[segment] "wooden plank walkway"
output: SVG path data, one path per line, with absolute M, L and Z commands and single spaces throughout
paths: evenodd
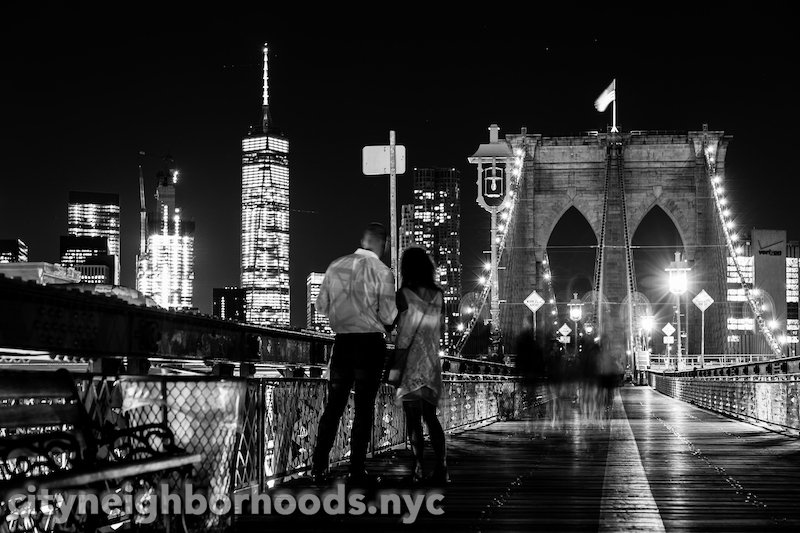
M 412 530 L 517 531 L 800 531 L 800 439 L 786 437 L 691 406 L 641 386 L 621 388 L 604 421 L 582 421 L 576 408 L 569 403 L 555 423 L 547 416 L 512 422 L 501 422 L 449 438 L 448 447 L 452 483 L 443 491 L 442 516 L 433 516 L 423 509 L 413 524 L 403 524 L 398 516 L 365 515 L 357 516 L 303 515 L 298 512 L 288 516 L 237 517 L 236 531 L 290 530 L 295 531 L 407 531 Z M 401 480 L 408 473 L 409 455 L 403 451 L 370 460 L 369 470 L 385 475 L 381 490 L 404 490 Z M 302 479 L 283 485 L 294 494 L 313 488 L 307 480 Z

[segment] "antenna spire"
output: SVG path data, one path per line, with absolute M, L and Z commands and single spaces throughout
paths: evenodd
M 269 106 L 269 76 L 268 69 L 269 61 L 268 63 L 269 48 L 268 43 L 264 43 L 263 50 L 263 83 L 262 106 L 262 128 L 264 133 L 269 133 L 270 125 L 271 120 Z

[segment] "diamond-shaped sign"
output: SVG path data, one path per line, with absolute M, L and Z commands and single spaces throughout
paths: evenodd
M 703 289 L 692 301 L 701 311 L 705 311 L 710 305 L 714 303 L 714 299 Z
M 664 335 L 670 336 L 676 331 L 674 327 L 670 324 L 672 323 L 667 323 L 662 329 L 662 331 L 666 334 Z
M 545 302 L 543 298 L 534 290 L 523 302 L 531 311 L 535 313 Z
M 572 330 L 567 324 L 563 324 L 559 329 L 558 332 L 563 336 L 568 336 L 572 331 Z

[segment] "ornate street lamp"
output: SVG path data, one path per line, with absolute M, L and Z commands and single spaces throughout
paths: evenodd
M 687 261 L 682 260 L 681 251 L 675 252 L 675 260 L 669 263 L 665 270 L 669 275 L 669 288 L 670 292 L 676 295 L 677 313 L 677 337 L 676 366 L 678 370 L 680 366 L 680 359 L 682 348 L 680 314 L 681 316 L 680 301 L 681 295 L 686 294 L 688 287 L 688 273 L 691 269 Z
M 573 293 L 574 295 L 573 299 L 568 303 L 569 317 L 574 322 L 575 338 L 575 354 L 577 357 L 578 349 L 578 323 L 582 317 L 582 301 L 578 297 L 577 293 Z
M 467 160 L 472 164 L 477 165 L 477 184 L 478 188 L 477 203 L 491 215 L 491 256 L 489 264 L 490 276 L 490 287 L 489 291 L 490 299 L 491 333 L 493 349 L 499 350 L 500 339 L 499 318 L 498 247 L 500 240 L 498 225 L 498 219 L 499 213 L 506 204 L 508 196 L 508 179 L 507 170 L 510 170 L 514 154 L 506 140 L 499 141 L 499 127 L 493 123 L 489 128 L 489 143 L 480 144 L 478 150 Z

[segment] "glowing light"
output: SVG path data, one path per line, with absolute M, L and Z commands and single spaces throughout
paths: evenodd
M 779 326 L 778 322 L 775 320 L 770 320 L 768 323 L 768 325 L 770 329 L 777 329 Z
M 516 196 L 515 195 L 515 191 L 513 189 L 509 191 L 509 195 L 512 197 Z
M 733 242 L 738 241 L 739 237 L 738 234 L 734 233 L 732 233 L 730 237 Z
M 553 309 L 551 312 L 551 315 L 555 315 L 553 316 L 557 315 L 557 310 Z
M 761 309 L 763 311 L 767 311 L 768 308 L 766 304 L 762 304 Z
M 523 156 L 524 156 L 524 150 L 520 148 L 516 148 L 514 152 L 517 157 L 519 158 Z
M 593 328 L 590 324 L 586 324 L 588 325 L 585 325 L 584 329 L 587 334 L 591 334 L 593 332 Z
M 496 237 L 495 242 L 499 244 L 501 242 L 501 238 L 500 237 Z
M 756 288 L 755 288 L 750 291 L 752 296 L 758 297 L 759 295 L 760 297 L 760 289 Z
M 715 177 L 714 175 L 713 182 L 714 184 L 718 184 L 720 183 L 722 178 L 718 175 L 716 175 Z
M 740 246 L 735 249 L 736 254 L 740 255 L 744 253 L 744 251 L 743 247 Z
M 444 350 L 439 350 L 438 354 L 440 357 L 444 357 L 446 355 Z
M 545 273 L 543 277 L 544 277 L 545 280 L 549 280 L 551 279 L 551 275 L 549 273 Z
M 733 221 L 727 221 L 725 224 L 725 225 L 728 229 L 732 229 L 733 228 L 735 224 L 734 225 Z
M 472 314 L 474 311 L 472 307 L 470 306 L 469 306 L 465 309 L 465 313 L 468 314 Z
M 727 199 L 725 198 L 720 198 L 719 201 L 720 205 L 725 206 L 727 203 Z
M 501 212 L 501 219 L 503 220 L 507 220 L 509 218 L 509 214 L 507 212 L 503 212 L 502 214 Z
M 557 325 L 557 321 L 555 321 L 554 320 L 553 325 Z
M 463 323 L 458 323 L 457 326 L 457 330 L 459 331 L 463 331 L 465 327 Z
M 720 185 L 716 188 L 717 193 L 720 194 L 724 193 L 724 187 Z
M 550 299 L 549 303 L 551 304 L 555 304 L 555 299 Z
M 479 284 L 484 285 L 486 282 L 486 278 L 483 276 L 482 276 L 478 278 Z
M 505 225 L 500 223 L 498 227 L 499 231 L 503 232 L 505 229 Z
M 653 316 L 643 316 L 641 320 L 642 329 L 648 332 L 652 331 L 655 325 L 655 320 Z
M 483 266 L 484 270 L 490 270 L 491 268 L 491 263 L 489 262 L 485 262 Z

